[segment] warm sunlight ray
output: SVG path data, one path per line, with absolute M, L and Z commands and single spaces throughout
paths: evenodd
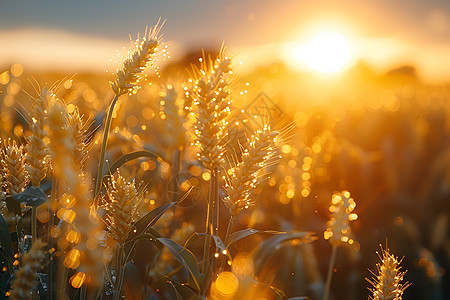
M 340 71 L 348 63 L 350 56 L 350 49 L 349 44 L 345 37 L 340 34 L 332 32 L 322 32 L 317 35 L 305 45 L 295 49 L 293 55 L 299 62 L 313 70 L 322 73 L 334 73 Z

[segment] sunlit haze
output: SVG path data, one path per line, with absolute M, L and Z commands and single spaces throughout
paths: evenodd
M 338 2 L 330 1 L 265 1 L 263 5 L 259 1 L 250 0 L 246 1 L 211 2 L 205 5 L 203 1 L 147 3 L 139 1 L 128 7 L 122 7 L 117 3 L 111 5 L 109 1 L 106 10 L 101 4 L 82 1 L 75 3 L 66 2 L 55 5 L 49 1 L 40 1 L 38 6 L 34 1 L 13 2 L 2 8 L 0 23 L 0 67 L 13 63 L 22 63 L 26 69 L 95 70 L 99 71 L 114 68 L 115 52 L 109 49 L 120 50 L 129 44 L 129 34 L 135 37 L 147 27 L 154 25 L 159 17 L 166 18 L 164 40 L 171 42 L 172 57 L 177 57 L 199 47 L 208 48 L 216 47 L 224 41 L 248 68 L 292 57 L 291 67 L 298 69 L 304 66 L 319 72 L 333 72 L 349 67 L 358 61 L 363 60 L 376 70 L 382 72 L 403 65 L 414 65 L 418 70 L 420 76 L 428 80 L 445 81 L 450 75 L 448 52 L 450 48 L 449 31 L 449 7 L 439 1 L 420 2 L 414 1 L 400 3 L 383 0 L 364 2 L 348 0 Z M 315 36 L 328 31 L 341 35 L 350 49 L 336 38 L 314 42 Z M 416 22 L 413 16 L 421 16 L 421 22 Z M 85 15 L 81 21 L 76 13 Z

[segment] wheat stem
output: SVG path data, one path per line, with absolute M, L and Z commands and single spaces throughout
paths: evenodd
M 181 151 L 180 149 L 176 149 L 173 153 L 172 175 L 173 189 L 173 195 L 172 200 L 173 202 L 177 202 L 178 198 L 179 186 L 179 182 L 178 182 L 181 164 Z M 175 212 L 176 205 L 174 208 L 174 214 Z
M 330 260 L 330 262 L 328 270 L 327 278 L 324 295 L 324 300 L 327 300 L 329 295 L 333 270 L 336 258 L 337 248 L 339 247 L 335 244 L 332 244 L 332 252 Z
M 96 180 L 96 183 L 94 197 L 94 207 L 97 207 L 98 203 L 98 196 L 100 191 L 103 173 L 106 151 L 108 136 L 112 121 L 112 117 L 114 109 L 118 100 L 117 94 L 113 99 L 109 107 L 106 119 L 104 128 L 101 148 Z
M 202 272 L 205 275 L 209 267 L 209 259 L 211 246 L 212 222 L 211 223 L 212 213 L 211 215 L 212 210 L 213 202 L 212 204 L 213 198 L 214 180 L 213 175 L 211 175 L 210 182 L 209 194 L 207 206 L 206 222 L 204 223 L 206 224 L 205 233 L 206 234 L 205 239 L 203 255 L 203 259 Z
M 229 219 L 225 236 L 223 241 L 224 241 L 226 247 L 228 247 L 228 241 L 230 234 L 231 234 L 235 218 L 235 216 L 231 215 Z M 226 260 L 226 259 L 227 258 L 222 256 L 221 260 L 218 274 L 219 274 L 223 271 Z M 227 250 L 228 252 L 228 249 Z
M 37 207 L 33 206 L 32 209 L 31 221 L 32 239 L 32 243 L 35 243 L 37 239 Z
M 47 232 L 48 239 L 47 248 L 49 253 L 53 246 L 53 236 L 51 232 L 54 226 L 54 211 L 56 210 L 57 198 L 58 179 L 54 176 L 52 179 L 52 187 L 48 209 L 49 217 L 48 234 Z M 54 260 L 50 260 L 47 266 L 48 290 L 49 292 L 48 294 L 49 300 L 53 300 L 53 276 Z

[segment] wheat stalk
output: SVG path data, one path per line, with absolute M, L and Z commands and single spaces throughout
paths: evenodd
M 104 128 L 97 173 L 96 184 L 94 194 L 94 208 L 97 207 L 97 199 L 100 191 L 104 165 L 109 132 L 112 120 L 112 116 L 119 96 L 137 89 L 137 84 L 142 80 L 142 73 L 152 62 L 158 48 L 161 42 L 160 30 L 164 23 L 159 26 L 158 21 L 157 25 L 146 32 L 142 40 L 139 39 L 135 42 L 136 48 L 132 55 L 128 58 L 116 72 L 117 79 L 110 83 L 115 95 L 109 107 L 106 118 Z
M 1 152 L 1 162 L 2 174 L 6 182 L 5 183 L 6 190 L 9 195 L 17 194 L 23 191 L 25 187 L 28 183 L 28 176 L 25 167 L 25 154 L 23 145 L 18 146 L 16 141 L 5 143 L 5 148 Z
M 224 150 L 223 145 L 223 139 L 227 134 L 227 118 L 230 113 L 230 108 L 231 100 L 229 99 L 232 76 L 231 65 L 231 59 L 224 55 L 224 49 L 223 47 L 215 61 L 205 57 L 201 59 L 201 65 L 199 69 L 194 67 L 194 76 L 193 85 L 187 95 L 192 97 L 195 108 L 195 116 L 197 120 L 195 127 L 195 139 L 194 143 L 199 149 L 198 158 L 202 163 L 211 173 L 207 212 L 206 219 L 206 230 L 207 237 L 205 240 L 203 258 L 205 262 L 202 267 L 204 274 L 208 272 L 210 259 L 209 254 L 211 250 L 211 235 L 218 233 L 218 225 L 219 205 L 218 201 L 219 197 L 218 169 L 223 161 Z
M 84 282 L 88 281 L 95 286 L 102 275 L 103 264 L 98 263 L 103 262 L 103 258 L 101 250 L 98 244 L 97 237 L 101 228 L 96 215 L 94 211 L 89 211 L 90 203 L 90 193 L 91 189 L 90 182 L 82 171 L 80 166 L 75 163 L 74 156 L 74 151 L 76 147 L 75 130 L 72 126 L 68 126 L 68 117 L 66 109 L 58 103 L 53 103 L 48 114 L 50 145 L 53 155 L 53 171 L 54 177 L 58 178 L 65 187 L 67 199 L 70 199 L 70 205 L 65 208 L 61 208 L 65 212 L 60 214 L 63 221 L 72 224 L 72 228 L 73 234 L 77 236 L 75 246 L 66 256 L 64 260 L 64 265 L 68 268 L 79 269 L 79 272 L 72 276 L 71 281 L 73 287 L 78 288 L 82 286 Z M 64 202 L 65 198 L 59 201 Z
M 378 274 L 374 274 L 375 277 L 372 280 L 365 278 L 373 287 L 368 289 L 373 293 L 369 300 L 401 300 L 405 289 L 411 285 L 408 282 L 402 283 L 406 271 L 401 272 L 400 261 L 393 254 L 389 253 L 389 249 L 382 249 L 382 256 L 378 254 L 382 264 L 377 264 Z
M 338 246 L 344 243 L 353 244 L 354 242 L 351 236 L 351 230 L 349 226 L 349 221 L 353 221 L 357 219 L 358 215 L 352 212 L 356 206 L 356 203 L 351 196 L 350 192 L 345 190 L 341 192 L 337 192 L 333 194 L 329 210 L 333 214 L 327 224 L 327 228 L 324 234 L 324 238 L 332 243 L 332 254 L 330 260 L 324 295 L 324 300 L 327 300 L 329 295 L 332 276 L 332 272 L 336 258 Z
M 45 258 L 45 254 L 42 248 L 46 245 L 39 239 L 33 243 L 31 248 L 29 252 L 23 254 L 22 259 L 22 266 L 14 272 L 14 276 L 15 278 L 12 284 L 11 299 L 17 300 L 21 300 L 32 299 L 31 291 L 36 282 L 36 277 L 37 273 L 40 269 L 42 267 L 42 263 Z

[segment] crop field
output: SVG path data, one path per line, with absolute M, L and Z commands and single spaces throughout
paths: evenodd
M 448 299 L 450 295 L 450 241 L 449 237 L 450 185 L 450 85 L 424 81 L 413 66 L 403 65 L 381 73 L 361 61 L 341 70 L 346 48 L 341 35 L 322 34 L 308 44 L 312 51 L 325 40 L 339 55 L 329 61 L 308 56 L 315 73 L 293 69 L 284 61 L 275 61 L 242 70 L 239 55 L 223 44 L 213 48 L 200 49 L 175 58 L 164 33 L 166 25 L 162 21 L 141 33 L 117 61 L 116 71 L 67 73 L 59 71 L 35 72 L 17 61 L 0 70 L 0 299 L 244 299 L 267 300 L 276 299 L 345 300 L 368 299 Z M 339 76 L 322 75 L 340 70 Z

